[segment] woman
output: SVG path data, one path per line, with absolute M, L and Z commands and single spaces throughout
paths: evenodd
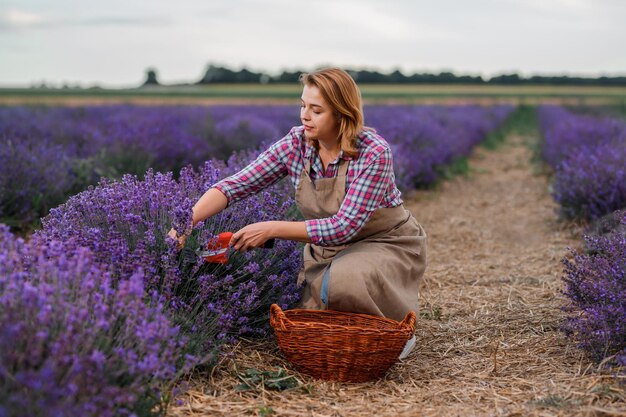
M 418 289 L 426 264 L 426 234 L 413 216 L 403 206 L 400 192 L 395 184 L 391 151 L 387 142 L 373 130 L 364 126 L 361 96 L 357 85 L 347 72 L 334 67 L 302 75 L 301 118 L 302 126 L 294 127 L 285 137 L 274 144 L 243 170 L 217 183 L 202 196 L 193 208 L 193 224 L 219 213 L 229 205 L 289 175 L 296 189 L 296 203 L 306 221 L 268 221 L 248 225 L 233 234 L 231 245 L 240 252 L 259 247 L 272 238 L 287 239 L 305 242 L 303 270 L 298 278 L 298 283 L 303 285 L 301 308 L 314 309 L 329 309 L 370 314 L 400 320 L 410 311 L 418 311 Z M 182 245 L 186 238 L 174 234 Z

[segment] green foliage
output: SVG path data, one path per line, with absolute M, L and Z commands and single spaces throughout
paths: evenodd
M 420 311 L 420 316 L 425 319 L 428 320 L 441 320 L 442 315 L 442 311 L 440 306 L 434 306 L 429 309 L 427 309 Z
M 624 401 L 623 394 L 622 396 L 623 391 L 621 391 L 619 386 L 615 385 L 607 384 L 598 384 L 590 391 L 602 398 L 610 399 L 608 400 L 613 401 Z
M 621 86 L 626 85 L 626 77 L 621 76 L 596 78 L 572 77 L 564 75 L 554 76 L 545 76 L 537 75 L 526 78 L 516 73 L 498 75 L 486 80 L 481 76 L 457 75 L 449 71 L 443 71 L 437 74 L 429 73 L 415 73 L 407 75 L 396 69 L 389 73 L 383 73 L 373 70 L 362 70 L 346 69 L 356 81 L 362 84 L 370 83 L 383 84 L 456 84 L 523 85 L 587 85 L 610 86 Z M 260 72 L 251 71 L 245 68 L 238 71 L 225 67 L 210 64 L 198 84 L 223 83 L 276 83 L 281 82 L 296 83 L 304 70 L 290 71 L 285 71 L 280 74 L 273 76 Z
M 301 384 L 296 377 L 292 375 L 288 375 L 285 369 L 279 368 L 275 371 L 260 371 L 254 368 L 249 368 L 241 373 L 237 373 L 237 377 L 243 382 L 236 387 L 236 391 L 245 391 L 266 389 L 280 391 L 297 387 Z
M 570 408 L 577 405 L 577 401 L 572 401 L 561 397 L 557 395 L 552 394 L 545 397 L 539 398 L 531 402 L 536 406 L 542 408 L 546 408 L 565 409 Z
M 258 407 L 258 413 L 259 417 L 268 417 L 276 415 L 276 413 L 273 409 L 272 407 L 265 406 L 262 406 Z
M 506 136 L 504 133 L 503 129 L 496 129 L 498 130 L 488 133 L 481 145 L 490 150 L 494 150 L 505 141 Z
M 499 147 L 509 135 L 520 135 L 526 137 L 532 137 L 538 134 L 536 110 L 535 106 L 520 105 L 507 119 L 500 128 L 488 134 L 481 145 L 488 149 L 493 150 Z
M 541 142 L 538 123 L 537 110 L 537 106 L 525 105 L 520 105 L 504 123 L 500 129 L 489 134 L 485 140 L 481 143 L 485 148 L 492 150 L 498 147 L 511 135 L 518 135 L 523 137 L 525 146 L 529 148 L 532 156 L 530 161 L 534 171 L 538 174 L 544 174 L 548 173 L 541 154 Z
M 463 158 L 459 158 L 446 165 L 436 166 L 435 170 L 440 178 L 441 180 L 445 180 L 450 179 L 458 175 L 465 175 L 469 173 L 470 169 L 469 165 L 468 158 L 464 157 Z
M 158 82 L 156 70 L 152 68 L 149 68 L 146 72 L 146 81 L 145 79 L 144 85 L 159 85 L 159 82 Z
M 138 146 L 120 145 L 114 149 L 102 149 L 96 157 L 96 172 L 101 177 L 116 178 L 120 178 L 125 174 L 135 175 L 142 178 L 146 171 L 154 165 L 154 157 L 148 152 Z
M 524 136 L 536 136 L 538 133 L 536 106 L 520 105 L 505 124 L 505 128 L 510 129 L 510 133 L 517 134 Z

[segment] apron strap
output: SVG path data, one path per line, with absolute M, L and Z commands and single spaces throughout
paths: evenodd
M 311 164 L 308 158 L 304 158 L 304 162 L 303 175 L 307 175 L 310 179 L 310 172 Z
M 342 159 L 339 164 L 338 172 L 338 176 L 347 176 L 350 160 Z
M 348 187 L 347 174 L 349 166 L 350 160 L 348 160 L 342 159 L 339 164 L 337 178 L 339 178 L 343 177 L 344 187 L 344 191 L 346 191 L 347 193 Z M 345 199 L 345 194 L 344 197 Z

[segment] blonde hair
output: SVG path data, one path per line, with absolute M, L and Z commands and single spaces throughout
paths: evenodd
M 361 93 L 353 78 L 344 70 L 335 67 L 322 69 L 309 73 L 302 73 L 299 78 L 302 85 L 314 86 L 319 89 L 324 99 L 330 106 L 339 122 L 339 140 L 341 148 L 345 155 L 355 157 L 358 153 L 356 147 L 357 135 L 365 129 Z M 311 139 L 312 145 L 319 150 L 319 144 L 317 140 Z

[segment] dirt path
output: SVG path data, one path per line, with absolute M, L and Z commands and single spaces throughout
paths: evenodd
M 444 183 L 437 191 L 420 192 L 406 198 L 406 203 L 429 233 L 429 264 L 422 293 L 421 316 L 418 322 L 418 346 L 408 359 L 392 368 L 385 379 L 367 384 L 346 384 L 319 382 L 291 371 L 272 341 L 256 344 L 245 342 L 237 348 L 232 359 L 225 360 L 209 378 L 191 378 L 189 391 L 178 398 L 178 404 L 170 407 L 169 415 L 360 416 L 517 416 L 626 415 L 626 396 L 624 389 L 593 368 L 559 330 L 563 315 L 558 308 L 565 302 L 560 293 L 561 260 L 568 246 L 578 247 L 580 230 L 557 223 L 554 213 L 555 205 L 549 196 L 545 177 L 533 174 L 529 161 L 531 154 L 520 137 L 513 137 L 497 151 L 478 150 L 471 159 L 471 175 Z M 300 387 L 281 392 L 268 391 L 260 386 L 240 394 L 234 387 L 241 382 L 236 376 L 249 368 L 274 370 L 284 367 L 301 382 Z

